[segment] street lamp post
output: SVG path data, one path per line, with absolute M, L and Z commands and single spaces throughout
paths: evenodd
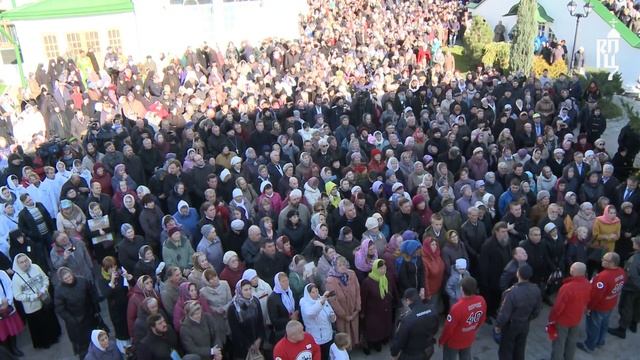
M 569 69 L 573 69 L 574 65 L 574 61 L 576 45 L 577 41 L 578 31 L 580 19 L 588 17 L 592 10 L 592 6 L 588 1 L 584 4 L 582 13 L 576 12 L 577 7 L 577 3 L 573 0 L 572 0 L 567 3 L 567 8 L 570 15 L 576 18 L 575 30 L 572 48 L 571 58 L 569 66 Z

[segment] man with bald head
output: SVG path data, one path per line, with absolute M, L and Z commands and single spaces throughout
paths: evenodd
M 262 237 L 260 228 L 255 225 L 251 225 L 248 230 L 248 237 L 243 243 L 241 249 L 241 254 L 248 268 L 254 268 L 255 261 L 260 254 Z
M 574 262 L 570 268 L 570 277 L 566 278 L 559 290 L 556 301 L 549 315 L 549 323 L 552 328 L 554 325 L 558 336 L 552 343 L 551 360 L 557 360 L 563 359 L 568 360 L 574 359 L 576 347 L 577 336 L 579 331 L 578 327 L 585 312 L 590 299 L 591 286 L 586 276 L 586 264 L 579 262 Z
M 315 341 L 313 337 L 309 333 L 305 332 L 302 323 L 296 320 L 290 320 L 286 326 L 286 336 L 277 342 L 273 350 L 273 356 L 275 360 L 296 360 L 300 359 L 309 360 L 321 360 L 321 353 L 319 345 Z

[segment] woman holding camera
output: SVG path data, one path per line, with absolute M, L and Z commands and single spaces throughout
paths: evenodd
M 327 299 L 333 294 L 327 290 L 323 295 L 320 295 L 319 289 L 315 284 L 311 283 L 304 286 L 304 297 L 299 301 L 301 315 L 305 325 L 305 330 L 312 335 L 317 344 L 321 346 L 322 360 L 329 359 L 329 353 L 333 338 L 333 332 L 332 325 L 336 320 L 336 316 L 334 311 Z
M 101 269 L 101 276 L 98 277 L 97 285 L 101 293 L 107 300 L 110 319 L 114 327 L 118 348 L 123 349 L 130 344 L 130 338 L 127 320 L 128 300 L 128 294 L 130 287 L 130 281 L 134 278 L 123 267 L 119 267 L 115 258 L 111 256 L 107 256 L 102 260 Z

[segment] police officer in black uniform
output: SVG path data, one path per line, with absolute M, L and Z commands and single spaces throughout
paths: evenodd
M 534 272 L 529 264 L 524 264 L 519 267 L 517 272 L 518 282 L 503 293 L 502 302 L 497 317 L 494 332 L 498 334 L 500 339 L 499 350 L 499 360 L 525 360 L 525 349 L 529 326 L 530 321 L 536 318 L 540 312 L 541 308 L 541 293 L 539 287 L 529 281 Z
M 403 300 L 410 310 L 401 320 L 390 347 L 391 355 L 394 359 L 403 360 L 426 360 L 430 359 L 434 352 L 435 336 L 438 330 L 439 324 L 437 313 L 428 305 L 423 303 L 421 298 L 417 289 L 413 288 L 408 288 L 404 293 Z

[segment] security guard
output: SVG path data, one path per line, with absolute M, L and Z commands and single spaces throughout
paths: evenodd
M 411 310 L 404 316 L 399 325 L 390 348 L 392 358 L 400 360 L 429 360 L 434 352 L 435 336 L 438 330 L 439 324 L 437 313 L 428 305 L 423 303 L 421 298 L 417 289 L 411 288 L 404 291 L 403 301 Z
M 527 264 L 523 264 L 518 269 L 517 274 L 518 282 L 503 293 L 502 303 L 498 312 L 495 329 L 496 334 L 500 334 L 499 357 L 500 360 L 525 360 L 525 349 L 529 326 L 530 321 L 536 318 L 540 312 L 541 308 L 541 293 L 539 287 L 529 281 L 533 273 L 531 266 Z
M 622 288 L 618 309 L 620 316 L 619 323 L 619 327 L 614 329 L 608 329 L 609 333 L 621 338 L 626 338 L 626 330 L 628 329 L 635 334 L 637 330 L 637 324 L 640 319 L 640 236 L 637 236 L 632 239 L 634 252 L 632 256 L 625 262 L 625 268 L 627 279 Z

